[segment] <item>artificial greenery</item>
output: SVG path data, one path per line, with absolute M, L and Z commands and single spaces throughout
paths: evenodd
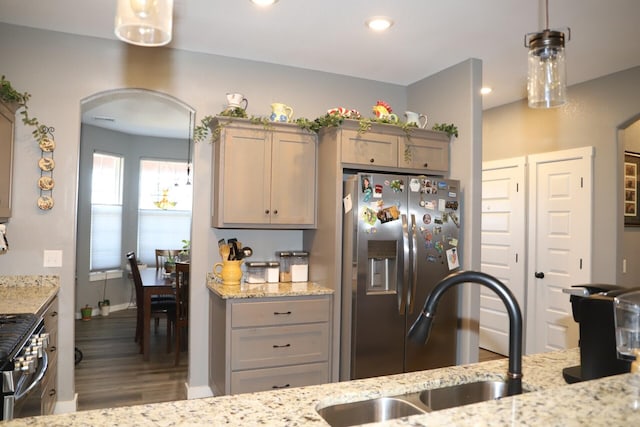
M 20 92 L 13 88 L 9 80 L 8 81 L 3 74 L 0 78 L 0 99 L 6 103 L 11 104 L 16 104 L 20 110 L 21 108 L 20 114 L 22 117 L 22 122 L 26 125 L 34 127 L 32 134 L 36 140 L 40 141 L 50 133 L 52 128 L 40 123 L 38 119 L 29 115 L 27 102 L 28 102 L 31 96 L 28 92 Z
M 432 130 L 446 132 L 451 139 L 452 136 L 457 137 L 458 137 L 458 130 L 456 126 L 452 123 L 452 124 L 441 123 L 436 123 L 432 128 Z

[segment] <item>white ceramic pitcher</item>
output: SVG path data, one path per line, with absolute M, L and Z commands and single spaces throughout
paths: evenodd
M 243 94 L 239 93 L 227 93 L 226 96 L 229 108 L 243 108 L 245 111 L 248 107 L 248 101 L 244 96 Z M 244 106 L 242 106 L 242 103 L 244 103 Z
M 427 117 L 423 114 L 418 113 L 410 111 L 405 111 L 405 113 L 404 113 L 407 118 L 407 123 L 410 124 L 414 124 L 418 127 L 423 129 L 426 127 L 427 123 Z

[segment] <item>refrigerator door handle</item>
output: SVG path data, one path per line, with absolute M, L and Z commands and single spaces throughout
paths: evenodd
M 414 309 L 417 284 L 417 238 L 416 221 L 415 214 L 411 214 L 411 281 L 411 289 L 408 295 L 408 305 L 409 303 L 408 313 L 412 314 Z
M 410 251 L 409 244 L 409 233 L 408 228 L 407 217 L 406 213 L 401 215 L 402 223 L 402 234 L 403 256 L 403 273 L 398 288 L 398 298 L 399 314 L 403 316 L 406 312 L 407 292 L 407 288 L 409 276 L 409 255 Z

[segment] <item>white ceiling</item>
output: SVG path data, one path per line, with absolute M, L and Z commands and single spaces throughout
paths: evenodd
M 172 48 L 280 64 L 403 85 L 408 85 L 469 58 L 480 58 L 483 63 L 483 83 L 494 91 L 483 99 L 485 109 L 524 98 L 526 85 L 526 51 L 523 35 L 544 28 L 543 7 L 535 0 L 281 0 L 268 10 L 259 9 L 246 0 L 175 0 Z M 574 84 L 640 65 L 640 0 L 549 0 L 550 28 L 571 27 L 571 39 L 567 44 L 568 83 Z M 116 0 L 19 0 L 0 0 L 0 22 L 116 40 L 113 31 Z M 373 33 L 365 27 L 364 20 L 375 15 L 387 15 L 396 23 L 386 34 Z

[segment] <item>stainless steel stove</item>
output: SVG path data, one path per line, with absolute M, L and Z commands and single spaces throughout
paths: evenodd
M 41 318 L 33 314 L 0 314 L 0 373 L 2 377 L 2 394 L 0 420 L 6 420 L 13 419 L 17 414 L 21 405 L 33 390 L 37 389 L 48 367 L 48 359 L 46 350 L 48 343 L 48 335 L 44 330 L 44 323 Z

